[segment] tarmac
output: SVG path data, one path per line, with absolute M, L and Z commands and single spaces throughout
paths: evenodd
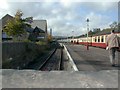
M 100 48 L 93 47 L 89 47 L 89 50 L 86 49 L 86 46 L 80 45 L 73 45 L 69 44 L 71 45 L 66 44 L 65 46 L 67 47 L 68 51 L 70 54 L 75 64 L 79 71 L 93 71 L 108 70 L 116 70 L 120 69 L 120 65 L 119 63 L 118 63 L 119 65 L 118 67 L 112 67 L 110 62 L 108 52 L 109 54 L 108 50 L 107 50 Z M 117 63 L 120 59 L 120 52 L 116 52 L 116 59 Z

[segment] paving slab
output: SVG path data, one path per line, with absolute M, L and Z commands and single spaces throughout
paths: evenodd
M 93 71 L 81 71 L 77 72 L 73 71 L 69 72 L 65 71 L 54 71 L 46 72 L 34 70 L 9 70 L 4 69 L 3 71 L 2 69 L 2 88 L 118 88 L 118 70 L 111 70 Z

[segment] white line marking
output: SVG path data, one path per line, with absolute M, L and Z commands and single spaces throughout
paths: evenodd
M 71 64 L 72 64 L 72 66 L 75 71 L 79 71 L 72 58 L 67 49 L 65 45 L 63 44 L 65 50 L 69 59 Z

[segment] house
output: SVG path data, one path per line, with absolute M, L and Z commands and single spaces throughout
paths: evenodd
M 30 34 L 29 37 L 30 40 L 35 41 L 36 41 L 40 40 L 45 39 L 45 31 L 41 29 L 36 26 Z
M 9 36 L 4 32 L 3 33 L 3 28 L 4 28 L 8 21 L 14 19 L 11 15 L 7 14 L 5 16 L 1 18 L 0 23 L 0 28 L 2 32 L 2 40 L 11 40 L 13 38 Z
M 34 41 L 38 40 L 37 41 L 42 39 L 46 40 L 47 38 L 47 21 L 45 20 L 33 20 L 32 24 L 31 22 L 31 27 L 32 29 L 31 30 L 29 29 L 30 34 L 29 37 L 30 40 Z
M 27 36 L 23 35 L 23 36 L 19 38 L 22 39 L 23 39 L 27 37 L 27 38 L 31 36 L 31 35 L 35 38 L 36 37 L 36 38 L 37 39 L 41 39 L 42 38 L 46 39 L 47 37 L 47 21 L 45 20 L 33 20 L 33 22 L 31 24 L 31 29 L 30 27 L 26 27 L 25 29 L 27 32 Z M 0 23 L 1 27 L 0 25 L 2 32 L 2 40 L 5 40 L 9 38 L 13 38 L 11 37 L 9 37 L 4 31 L 3 33 L 3 29 L 7 23 L 8 20 L 10 20 L 14 19 L 11 15 L 7 14 L 3 17 L 2 18 L 0 21 Z M 40 34 L 37 34 L 37 37 L 36 34 L 36 30 L 37 32 L 38 33 Z M 35 35 L 34 37 L 33 35 Z
M 31 27 L 35 29 L 33 30 L 39 29 L 40 32 L 38 32 L 42 34 L 38 34 L 40 35 L 38 37 L 42 37 L 47 38 L 47 20 L 33 20 L 33 23 L 31 23 Z M 43 36 L 41 36 L 41 35 L 42 35 Z
M 2 18 L 2 30 L 4 28 L 8 21 L 14 19 L 11 15 L 7 14 L 3 17 Z
M 10 40 L 15 39 L 11 36 L 9 36 L 6 34 L 7 33 L 3 31 L 3 27 L 4 29 L 6 25 L 9 20 L 14 20 L 14 17 L 8 14 L 7 13 L 4 17 L 3 16 L 1 20 L 2 22 L 2 30 L 1 28 L 2 32 L 2 41 Z M 23 34 L 23 35 L 17 37 L 18 40 L 22 40 L 26 38 L 28 38 L 29 34 L 28 32 L 27 34 Z

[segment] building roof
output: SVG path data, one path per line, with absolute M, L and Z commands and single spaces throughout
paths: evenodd
M 2 20 L 0 20 L 0 29 L 2 32 Z
M 29 27 L 26 27 L 26 31 L 30 33 L 32 33 L 34 29 Z
M 6 25 L 7 21 L 13 19 L 13 17 L 11 15 L 7 14 L 3 17 L 2 18 L 2 28 Z
M 36 26 L 33 31 L 33 32 L 44 33 L 45 33 L 45 31 L 41 29 Z
M 31 33 L 35 30 L 36 30 L 40 33 L 47 33 L 47 21 L 45 20 L 33 20 L 33 22 L 31 24 L 31 28 L 29 27 L 26 28 L 26 31 L 30 33 Z M 1 18 L 0 23 L 0 27 L 1 31 L 6 24 L 8 20 L 14 19 L 11 15 L 7 14 L 5 16 Z
M 14 17 L 8 14 L 7 14 L 0 19 L 3 19 L 7 17 L 12 18 Z
M 33 20 L 32 24 L 31 22 L 31 27 L 34 28 L 36 28 L 36 26 L 40 29 L 44 31 L 47 31 L 47 21 L 45 20 Z

